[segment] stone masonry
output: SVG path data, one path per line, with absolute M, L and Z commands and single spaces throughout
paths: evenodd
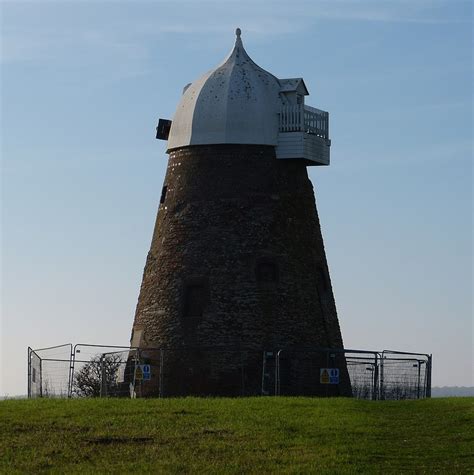
M 343 346 L 312 186 L 304 162 L 300 160 L 276 160 L 273 146 L 224 144 L 182 147 L 171 151 L 150 250 L 147 257 L 134 323 L 131 342 L 134 347 L 175 349 L 174 357 L 169 356 L 167 366 L 167 387 L 170 394 L 219 394 L 238 395 L 237 386 L 231 381 L 238 365 L 246 367 L 246 395 L 260 392 L 262 376 L 262 355 L 264 350 L 292 347 L 322 347 L 339 348 Z M 334 394 L 350 394 L 345 367 L 342 372 L 345 383 L 331 389 Z M 222 353 L 209 359 L 210 349 L 215 352 L 222 348 Z M 240 359 L 230 352 L 239 349 Z

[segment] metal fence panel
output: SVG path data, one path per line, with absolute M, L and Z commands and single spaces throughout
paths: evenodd
M 29 349 L 28 374 L 28 395 L 31 397 L 67 397 L 69 393 L 72 344 L 65 344 L 51 347 L 33 350 Z
M 377 399 L 378 395 L 378 369 L 379 359 L 377 353 L 356 353 L 346 353 L 347 369 L 348 369 L 353 397 L 360 399 Z
M 141 364 L 147 364 L 151 366 L 151 377 L 149 381 L 142 380 L 134 382 L 137 395 L 145 396 L 156 395 L 163 397 L 194 395 L 203 396 L 236 396 L 259 395 L 261 391 L 262 370 L 261 361 L 261 351 L 226 348 L 213 348 L 187 349 L 177 348 L 155 349 L 140 349 L 139 358 Z
M 431 386 L 431 374 L 430 359 L 429 355 L 413 353 L 396 352 L 388 350 L 382 351 L 381 366 L 381 380 L 380 399 L 390 399 L 394 400 L 407 399 L 418 399 L 427 397 Z
M 35 351 L 28 347 L 28 397 L 31 398 L 42 397 L 41 378 L 41 359 Z
M 298 347 L 267 350 L 222 347 L 191 349 L 187 348 L 133 348 L 120 346 L 81 344 L 74 345 L 69 344 L 37 350 L 28 349 L 28 397 L 172 397 L 192 395 L 199 396 L 271 396 L 275 395 L 338 396 L 350 396 L 361 399 L 410 399 L 431 397 L 431 355 L 399 352 L 385 350 L 381 352 L 360 350 Z
M 76 344 L 73 349 L 71 377 L 69 393 L 69 397 L 130 397 L 129 383 L 135 369 L 134 360 L 137 350 L 129 347 L 108 345 Z
M 351 387 L 351 369 L 355 369 L 349 365 L 345 350 L 341 349 L 293 347 L 293 348 L 281 349 L 277 351 L 276 372 L 276 395 L 300 395 L 325 397 L 334 396 L 344 396 L 349 397 L 353 395 Z M 337 376 L 332 379 L 325 376 L 328 371 L 335 371 Z

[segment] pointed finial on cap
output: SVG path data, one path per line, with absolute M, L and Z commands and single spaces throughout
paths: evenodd
M 241 34 L 241 30 L 240 28 L 236 28 L 235 33 L 238 39 L 239 37 L 240 39 Z

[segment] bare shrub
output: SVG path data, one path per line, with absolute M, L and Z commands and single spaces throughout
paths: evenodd
M 117 381 L 118 371 L 122 362 L 119 354 L 109 354 L 107 355 L 98 355 L 94 357 L 88 362 L 74 375 L 72 391 L 73 395 L 77 397 L 97 397 L 101 396 L 101 388 L 106 395 L 112 396 L 116 394 L 118 388 Z M 106 380 L 103 382 L 103 377 Z

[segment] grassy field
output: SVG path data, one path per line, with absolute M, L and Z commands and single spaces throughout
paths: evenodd
M 364 401 L 345 399 L 280 398 L 206 399 L 155 399 L 9 400 L 0 402 L 0 473 L 124 473 L 128 472 L 189 473 L 354 473 L 474 473 L 474 398 L 458 398 L 411 401 Z

